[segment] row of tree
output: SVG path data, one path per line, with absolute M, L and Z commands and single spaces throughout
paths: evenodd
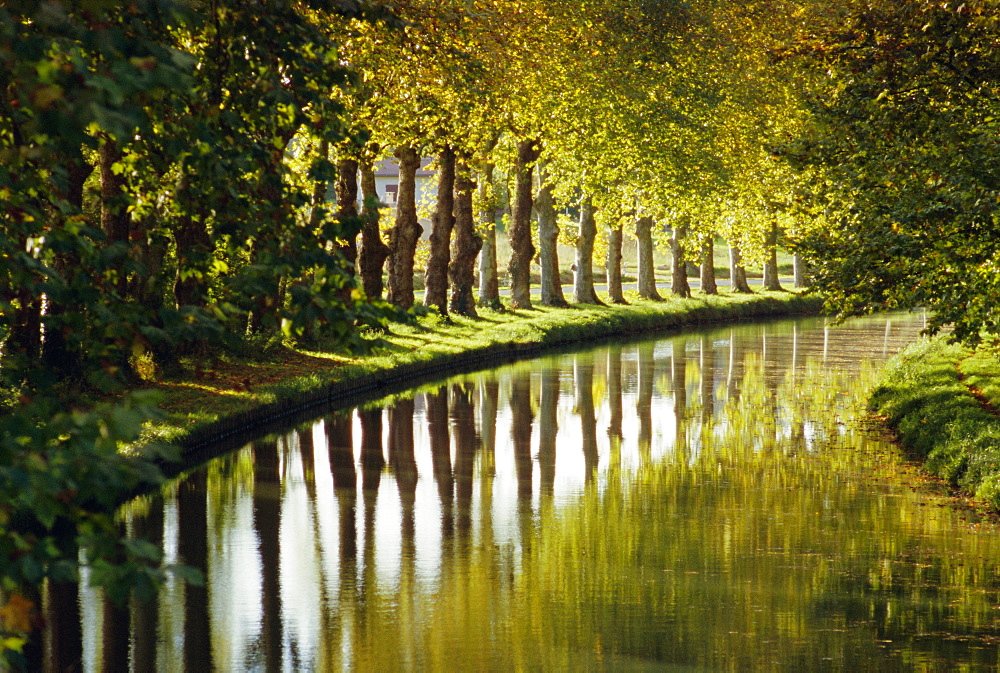
M 684 254 L 711 264 L 713 241 L 721 235 L 731 243 L 734 285 L 740 287 L 741 257 L 770 262 L 766 281 L 776 281 L 772 250 L 780 235 L 796 240 L 838 308 L 848 311 L 926 303 L 968 339 L 996 326 L 996 123 L 997 3 L 866 0 L 392 0 L 265 0 L 251 4 L 229 0 L 19 0 L 0 5 L 0 356 L 4 416 L 0 417 L 0 581 L 8 597 L 48 579 L 75 581 L 79 544 L 88 550 L 93 579 L 117 597 L 160 580 L 155 552 L 120 540 L 110 514 L 119 495 L 157 476 L 154 468 L 116 453 L 155 409 L 135 396 L 93 412 L 66 411 L 66 395 L 134 382 L 140 362 L 169 369 L 182 356 L 254 339 L 351 340 L 359 323 L 379 323 L 414 307 L 415 250 L 421 233 L 413 197 L 413 176 L 424 154 L 437 157 L 438 193 L 426 266 L 424 303 L 441 311 L 474 314 L 475 263 L 479 257 L 479 303 L 500 302 L 494 215 L 499 192 L 512 192 L 508 269 L 513 307 L 530 307 L 530 269 L 537 252 L 544 304 L 564 305 L 556 257 L 560 209 L 578 211 L 573 301 L 596 302 L 592 273 L 595 236 L 605 230 L 613 301 L 622 301 L 619 261 L 626 229 L 637 236 L 640 296 L 657 298 L 652 252 L 669 229 L 676 292 L 687 295 Z M 392 154 L 402 169 L 395 222 L 380 224 L 372 165 Z M 30 630 L 13 607 L 3 626 L 17 641 Z

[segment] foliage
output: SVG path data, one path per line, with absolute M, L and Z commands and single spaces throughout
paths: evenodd
M 150 356 L 168 366 L 183 351 L 216 349 L 226 340 L 251 330 L 302 340 L 318 333 L 342 343 L 353 339 L 352 325 L 359 316 L 378 324 L 385 312 L 359 302 L 352 271 L 327 243 L 352 234 L 360 223 L 326 216 L 315 230 L 307 226 L 308 189 L 289 175 L 290 141 L 303 129 L 320 138 L 339 140 L 344 133 L 333 91 L 351 84 L 350 72 L 340 64 L 338 46 L 322 29 L 326 21 L 385 14 L 353 2 L 266 2 L 265 12 L 236 2 L 179 4 L 169 0 L 138 0 L 123 7 L 101 0 L 41 2 L 29 0 L 0 6 L 0 324 L 4 413 L 0 422 L 0 583 L 8 599 L 7 628 L 18 627 L 4 647 L 14 666 L 28 630 L 22 617 L 44 580 L 75 581 L 80 547 L 92 579 L 114 600 L 152 595 L 162 578 L 161 558 L 140 541 L 121 540 L 112 516 L 123 496 L 160 478 L 155 461 L 167 456 L 126 457 L 117 453 L 156 412 L 151 400 L 127 398 L 79 412 L 66 402 L 85 392 L 112 391 L 133 380 L 132 362 Z M 319 158 L 306 169 L 315 176 L 330 168 Z
M 997 172 L 997 78 L 1000 73 L 999 27 L 996 2 L 872 2 L 854 3 L 825 30 L 806 35 L 782 54 L 814 69 L 813 122 L 809 131 L 776 150 L 812 177 L 808 195 L 813 208 L 829 212 L 829 226 L 802 234 L 797 248 L 810 259 L 818 285 L 829 293 L 831 306 L 844 314 L 918 306 L 932 309 L 931 332 L 953 324 L 955 339 L 971 343 L 998 330 L 997 294 Z

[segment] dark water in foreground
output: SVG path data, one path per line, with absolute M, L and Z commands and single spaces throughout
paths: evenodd
M 998 666 L 1000 534 L 928 489 L 890 446 L 859 429 L 855 412 L 876 363 L 916 337 L 921 317 L 871 318 L 827 331 L 819 319 L 743 325 L 553 356 L 430 385 L 365 408 L 324 418 L 217 459 L 172 488 L 163 499 L 146 499 L 128 507 L 127 527 L 163 544 L 168 559 L 208 568 L 206 589 L 169 585 L 157 605 L 116 614 L 89 591 L 82 599 L 84 653 L 90 669 L 150 671 L 241 670 L 979 670 Z

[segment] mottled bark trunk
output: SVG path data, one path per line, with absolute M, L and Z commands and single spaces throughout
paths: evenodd
M 8 353 L 17 353 L 31 360 L 37 359 L 41 353 L 42 343 L 41 335 L 42 299 L 29 289 L 22 287 L 7 295 L 17 300 L 18 304 L 14 311 L 14 319 L 9 331 L 9 336 L 3 343 L 4 351 Z
M 602 303 L 598 298 L 594 289 L 593 276 L 593 252 L 597 230 L 595 216 L 595 209 L 589 196 L 584 198 L 581 204 L 578 235 L 576 244 L 573 301 L 577 303 L 596 304 Z
M 417 219 L 415 199 L 415 174 L 419 167 L 421 157 L 412 146 L 404 146 L 397 149 L 395 155 L 399 163 L 399 179 L 396 220 L 389 237 L 388 278 L 388 301 L 401 309 L 410 309 L 414 303 L 413 277 L 414 267 L 414 258 L 417 242 L 423 230 Z
M 47 293 L 48 306 L 41 321 L 46 331 L 41 354 L 46 367 L 61 379 L 72 379 L 82 374 L 80 354 L 72 351 L 67 338 L 72 328 L 68 323 L 72 316 L 79 314 L 80 306 L 64 306 L 56 293 Z M 94 166 L 79 158 L 68 159 L 68 185 L 65 193 L 61 195 L 70 206 L 78 212 L 83 212 L 83 188 L 86 180 L 94 170 Z M 79 257 L 74 250 L 58 252 L 53 260 L 52 265 L 58 274 L 65 278 L 67 284 L 72 283 L 72 276 L 80 271 Z M 63 226 L 62 216 L 57 214 L 58 226 Z
M 358 193 L 358 162 L 352 158 L 343 158 L 338 161 L 338 171 L 336 184 L 337 204 L 337 217 L 340 227 L 340 237 L 336 244 L 336 249 L 342 256 L 352 279 L 354 277 L 357 259 L 357 237 L 361 224 L 357 209 Z M 345 307 L 353 304 L 352 293 L 354 283 L 351 282 L 338 290 L 336 297 Z
M 800 255 L 796 254 L 793 257 L 793 277 L 794 287 L 798 289 L 808 288 L 806 265 L 804 260 Z
M 315 230 L 319 228 L 322 223 L 324 214 L 327 210 L 327 197 L 328 183 L 326 179 L 320 177 L 313 184 L 309 225 L 311 229 Z M 318 155 L 323 159 L 328 159 L 330 142 L 327 140 L 322 140 L 318 149 Z
M 700 272 L 701 289 L 702 293 L 712 295 L 718 294 L 714 265 L 714 235 L 707 235 L 702 238 Z
M 654 260 L 654 248 L 652 236 L 653 219 L 647 216 L 637 218 L 635 225 L 635 235 L 637 243 L 638 273 L 637 283 L 639 296 L 644 299 L 659 301 L 663 300 L 656 287 Z
M 475 262 L 483 243 L 475 230 L 473 208 L 473 191 L 476 187 L 466 157 L 461 157 L 456 168 L 454 217 L 455 225 L 451 254 L 451 260 L 448 270 L 451 287 L 450 310 L 461 315 L 472 317 L 476 317 L 475 299 L 473 294 Z
M 691 291 L 687 279 L 685 253 L 683 241 L 686 234 L 686 225 L 675 225 L 671 238 L 672 274 L 672 280 L 671 291 L 675 296 L 687 298 L 691 296 Z
M 435 308 L 442 314 L 447 314 L 448 268 L 450 261 L 451 236 L 455 220 L 454 214 L 455 166 L 456 159 L 454 149 L 446 145 L 442 149 L 438 159 L 438 185 L 436 210 L 433 215 L 430 239 L 430 252 L 425 273 L 425 295 L 424 302 L 426 306 Z
M 559 230 L 552 191 L 553 187 L 544 171 L 540 167 L 539 176 L 541 185 L 535 203 L 538 221 L 539 254 L 540 262 L 541 304 L 547 306 L 564 307 L 568 306 L 562 291 L 558 255 L 558 238 Z
M 480 229 L 482 233 L 482 246 L 479 263 L 479 306 L 496 309 L 501 307 L 499 290 L 495 220 L 495 207 L 493 195 L 493 179 L 494 165 L 488 160 L 484 160 L 480 166 L 479 195 L 480 211 L 479 215 Z
M 772 224 L 769 230 L 765 243 L 765 259 L 763 267 L 763 286 L 765 290 L 774 291 L 784 291 L 779 282 L 777 256 L 777 247 L 778 229 L 776 224 Z
M 360 162 L 361 188 L 363 204 L 362 242 L 360 252 L 359 266 L 365 295 L 371 300 L 381 299 L 383 291 L 383 267 L 390 250 L 382 239 L 380 228 L 379 202 L 372 160 L 363 160 Z
M 292 220 L 290 203 L 284 197 L 284 158 L 286 148 L 295 131 L 288 127 L 274 130 L 274 140 L 277 144 L 270 151 L 261 169 L 259 181 L 254 196 L 258 200 L 259 216 L 266 225 L 259 227 L 250 249 L 251 264 L 266 268 L 266 272 L 257 274 L 257 295 L 250 300 L 252 305 L 249 326 L 250 330 L 255 332 L 277 328 L 280 322 L 279 311 L 283 304 L 288 277 L 270 268 L 272 258 L 282 255 L 281 230 L 291 225 Z
M 532 309 L 530 294 L 530 265 L 536 251 L 532 242 L 530 222 L 532 206 L 532 179 L 534 164 L 541 152 L 541 148 L 537 141 L 532 139 L 518 141 L 515 181 L 515 200 L 513 216 L 509 236 L 511 255 L 508 267 L 511 280 L 511 304 L 514 309 Z
M 622 285 L 622 272 L 621 268 L 623 236 L 621 220 L 608 233 L 608 246 L 605 266 L 610 302 L 616 304 L 626 304 L 623 294 Z
M 752 294 L 753 292 L 747 281 L 746 270 L 743 264 L 742 254 L 738 244 L 730 240 L 729 245 L 730 275 L 732 292 L 747 294 Z
M 125 191 L 125 180 L 123 175 L 115 172 L 114 165 L 122 160 L 122 153 L 116 141 L 106 135 L 99 149 L 99 160 L 101 187 L 101 226 L 109 245 L 121 243 L 128 247 L 130 217 Z M 123 268 L 118 268 L 114 286 L 120 295 L 125 295 L 127 289 L 128 277 Z

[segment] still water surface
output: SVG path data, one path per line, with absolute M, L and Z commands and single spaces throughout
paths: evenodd
M 866 319 L 833 329 L 816 319 L 727 327 L 546 357 L 434 384 L 254 442 L 203 467 L 158 498 L 138 501 L 126 510 L 128 529 L 162 543 L 168 560 L 206 567 L 206 589 L 170 584 L 157 605 L 116 614 L 89 592 L 82 599 L 84 655 L 90 669 L 150 671 L 519 670 L 976 670 L 998 666 L 1000 533 L 927 488 L 891 446 L 858 427 L 858 405 L 879 362 L 915 338 L 924 321 L 918 315 Z

